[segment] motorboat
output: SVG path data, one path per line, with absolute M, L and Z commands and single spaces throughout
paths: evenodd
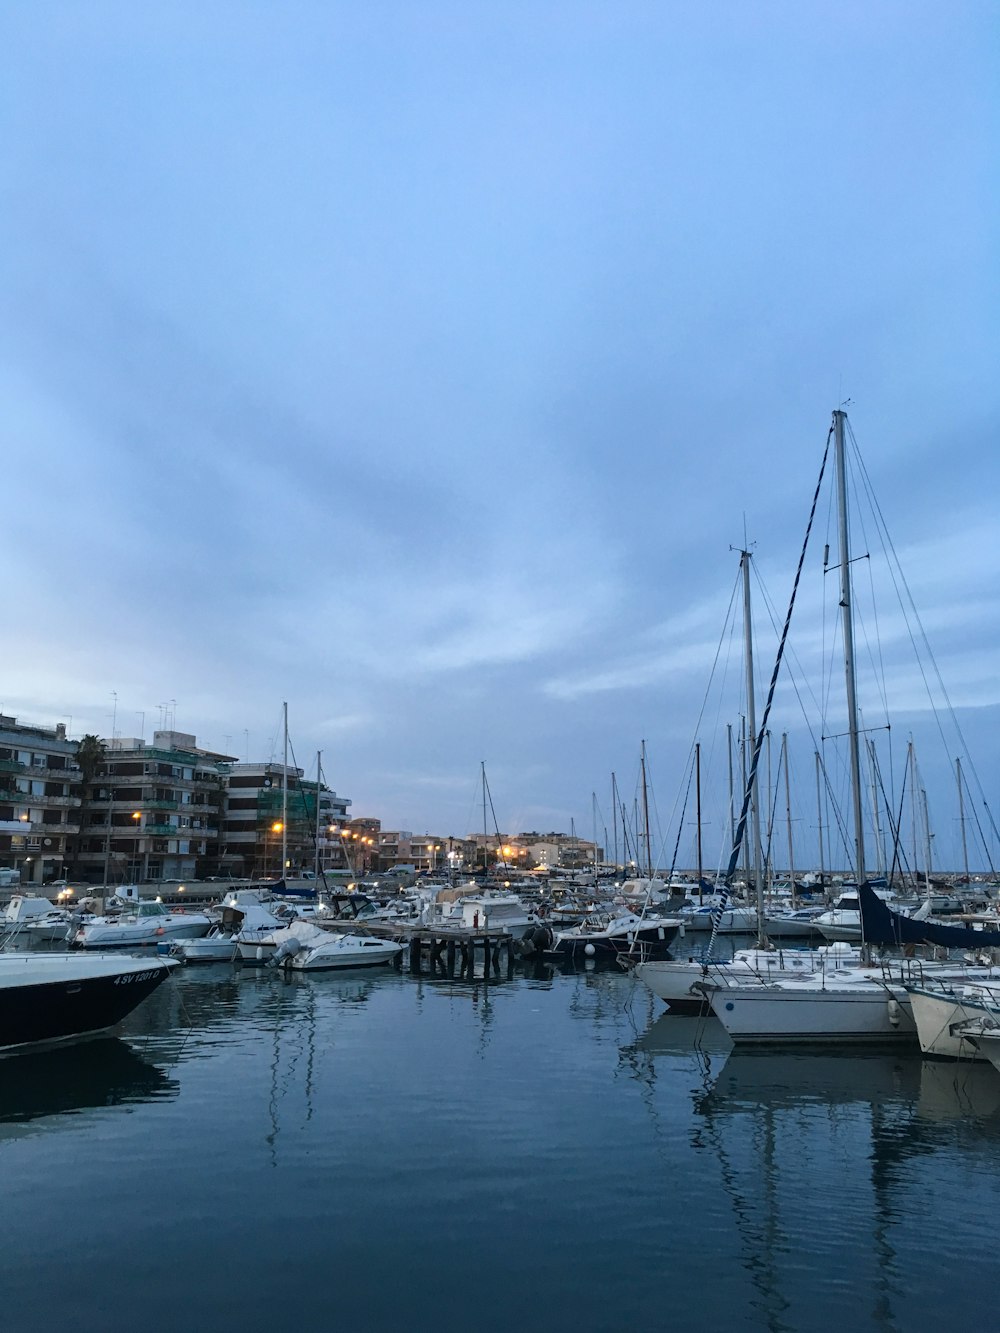
M 224 906 L 221 920 L 203 937 L 175 939 L 165 946 L 161 944 L 158 948 L 188 964 L 236 961 L 239 940 L 250 944 L 256 939 L 261 939 L 282 928 L 284 923 L 261 903 L 247 902 L 240 908 Z
M 863 939 L 861 908 L 858 890 L 855 885 L 841 893 L 831 907 L 816 917 L 815 926 L 829 942 L 842 941 L 860 943 Z M 887 890 L 878 889 L 870 881 L 868 886 L 879 900 L 887 904 L 892 903 L 897 913 L 918 921 L 929 915 L 930 908 L 927 903 L 921 904 L 913 911 L 908 911 L 895 902 Z
M 152 947 L 174 939 L 199 938 L 207 934 L 212 924 L 211 918 L 202 913 L 171 909 L 156 901 L 129 901 L 118 913 L 95 917 L 79 926 L 73 936 L 72 942 L 86 949 Z
M 64 1041 L 105 1031 L 125 1017 L 162 983 L 177 964 L 175 960 L 162 958 L 140 959 L 101 954 L 77 955 L 62 953 L 4 953 L 0 955 L 0 1051 L 10 1051 L 43 1042 Z
M 441 914 L 426 913 L 425 924 L 432 926 L 456 927 L 480 932 L 484 935 L 511 934 L 520 937 L 540 925 L 540 919 L 533 909 L 527 907 L 518 895 L 510 893 L 485 893 L 466 894 L 451 903 L 439 903 Z
M 764 924 L 764 932 L 769 939 L 795 939 L 806 940 L 824 938 L 817 924 L 817 918 L 825 911 L 820 905 L 811 907 L 783 908 L 775 907 L 765 913 Z
M 555 932 L 547 952 L 560 957 L 579 958 L 614 957 L 620 954 L 636 954 L 644 958 L 665 956 L 671 944 L 684 928 L 682 922 L 675 917 L 639 916 L 629 911 L 618 915 L 594 914 L 587 918 L 579 925 Z
M 246 965 L 263 965 L 270 962 L 279 948 L 294 939 L 299 948 L 310 948 L 318 946 L 330 938 L 330 932 L 316 925 L 311 921 L 302 918 L 263 932 L 249 931 L 245 937 L 241 931 L 234 936 L 238 959 Z
M 756 908 L 733 900 L 727 896 L 717 895 L 705 895 L 703 901 L 686 903 L 677 909 L 676 915 L 683 923 L 687 932 L 711 933 L 714 929 L 716 934 L 755 934 L 758 929 L 758 918 Z
M 64 941 L 71 921 L 68 911 L 53 904 L 49 899 L 16 893 L 11 899 L 0 921 L 0 933 L 33 941 Z
M 325 938 L 317 943 L 302 945 L 293 934 L 272 956 L 271 965 L 283 965 L 295 971 L 324 971 L 385 965 L 394 962 L 405 948 L 402 943 L 371 936 L 340 933 L 322 932 Z

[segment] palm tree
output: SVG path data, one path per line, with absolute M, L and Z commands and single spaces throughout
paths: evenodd
M 75 878 L 78 869 L 77 862 L 83 845 L 84 831 L 88 827 L 90 805 L 93 800 L 95 779 L 103 771 L 105 764 L 106 748 L 104 743 L 97 735 L 87 734 L 77 744 L 76 762 L 80 770 L 82 788 L 80 814 L 80 832 L 76 840 L 73 864 L 73 874 Z

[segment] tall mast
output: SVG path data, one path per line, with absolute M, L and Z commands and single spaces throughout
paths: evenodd
M 733 771 L 733 749 L 732 724 L 727 722 L 728 777 L 729 803 L 729 820 L 730 824 L 729 843 L 731 848 L 735 841 L 735 817 Z
M 924 826 L 926 862 L 925 881 L 926 887 L 929 894 L 931 884 L 932 860 L 932 835 L 930 829 L 927 793 L 926 788 L 921 788 L 921 794 Z
M 782 734 L 782 762 L 784 766 L 785 780 L 786 809 L 789 873 L 793 908 L 797 905 L 793 850 L 791 813 L 790 802 L 790 780 L 787 750 L 787 733 Z
M 965 884 L 969 885 L 969 868 L 965 821 L 961 763 L 960 758 L 956 758 L 956 773 L 957 781 L 961 836 Z
M 648 798 L 646 770 L 646 757 L 645 740 L 641 744 L 642 789 L 644 825 L 646 844 L 647 864 L 647 873 L 649 881 L 653 879 L 651 852 L 651 843 L 649 821 Z
M 750 598 L 750 552 L 743 550 L 741 554 L 741 566 L 743 574 L 745 659 L 749 750 L 751 755 L 755 754 L 756 744 L 755 689 L 753 663 L 751 603 Z M 752 832 L 752 857 L 759 927 L 762 932 L 764 919 L 763 886 L 761 867 L 761 841 L 757 775 L 755 770 L 751 796 Z
M 617 871 L 618 863 L 618 821 L 619 817 L 616 778 L 613 770 L 611 775 L 612 793 L 613 825 L 614 851 L 614 863 Z
M 287 800 L 288 790 L 287 777 L 288 755 L 288 727 L 287 700 L 283 704 L 283 759 L 282 782 L 282 851 L 281 878 L 285 878 L 287 863 Z
M 317 766 L 315 806 L 315 843 L 314 874 L 318 881 L 320 876 L 320 803 L 321 771 L 321 751 L 317 751 L 316 762 Z
M 912 739 L 908 742 L 908 760 L 910 772 L 911 839 L 912 843 L 913 884 L 915 889 L 918 883 L 918 834 L 917 801 L 917 771 L 914 745 Z
M 881 876 L 886 874 L 884 862 L 878 791 L 878 775 L 875 745 L 874 740 L 869 739 L 867 745 L 871 775 L 873 819 L 873 831 L 874 835 L 877 873 Z
M 842 616 L 850 757 L 850 767 L 854 825 L 856 874 L 859 885 L 865 878 L 865 856 L 859 749 L 858 717 L 853 636 L 853 620 L 844 427 L 846 415 L 841 409 L 833 413 L 838 502 L 840 576 L 840 601 Z
M 487 791 L 485 769 L 485 761 L 481 761 L 482 800 L 483 810 L 484 842 L 484 856 L 483 860 L 484 880 L 488 874 L 488 853 L 489 839 L 487 815 Z
M 701 801 L 701 781 L 700 742 L 696 742 L 695 752 L 696 768 L 696 806 L 697 854 L 697 868 L 699 903 L 703 903 L 703 891 L 702 887 L 703 879 L 702 830 Z
M 823 818 L 821 772 L 821 761 L 819 751 L 814 752 L 815 761 L 818 821 L 818 845 L 820 882 L 822 887 L 825 877 L 823 833 Z
M 593 835 L 593 865 L 595 890 L 598 884 L 598 869 L 597 852 L 598 848 L 597 835 L 597 803 L 596 792 L 592 791 L 592 813 Z

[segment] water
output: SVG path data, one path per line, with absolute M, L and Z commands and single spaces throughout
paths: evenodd
M 666 1016 L 660 1003 L 617 971 L 522 978 L 485 987 L 382 973 L 292 978 L 225 967 L 182 971 L 123 1026 L 124 1037 L 0 1061 L 0 1161 L 5 1221 L 0 1273 L 5 1330 L 194 1328 L 200 1331 L 332 1327 L 342 1330 L 722 1329 L 915 1331 L 991 1323 L 995 1289 L 993 1221 L 1000 1192 L 1000 1076 L 991 1067 L 935 1065 L 904 1054 L 730 1054 L 727 1037 L 712 1023 Z

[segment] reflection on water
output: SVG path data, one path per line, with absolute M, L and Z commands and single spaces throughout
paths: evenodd
M 443 1333 L 475 1323 L 478 1329 L 659 1327 L 668 1313 L 679 1326 L 753 1330 L 922 1330 L 971 1320 L 993 1296 L 986 1218 L 1000 1191 L 1000 1078 L 990 1066 L 935 1064 L 902 1052 L 737 1052 L 715 1020 L 677 1017 L 620 970 L 562 973 L 532 966 L 499 983 L 377 972 L 288 976 L 261 969 L 185 969 L 154 993 L 122 1026 L 123 1037 L 0 1061 L 0 1162 L 16 1228 L 0 1255 L 7 1324 L 22 1333 L 67 1321 L 79 1333 L 161 1325 L 196 1290 L 198 1330 L 269 1330 L 290 1316 L 248 1273 L 284 1274 L 334 1275 L 338 1324 L 380 1333 L 407 1321 Z M 296 1323 L 330 1322 L 330 1286 L 312 1279 L 293 1288 Z M 73 1240 L 39 1289 L 39 1263 L 57 1227 Z M 92 1256 L 116 1254 L 114 1301 Z
M 81 1111 L 164 1099 L 178 1095 L 178 1084 L 162 1070 L 144 1059 L 125 1042 L 116 1038 L 101 1038 L 70 1045 L 26 1052 L 5 1058 L 0 1065 L 0 1126 L 9 1127 L 61 1116 L 70 1117 Z

